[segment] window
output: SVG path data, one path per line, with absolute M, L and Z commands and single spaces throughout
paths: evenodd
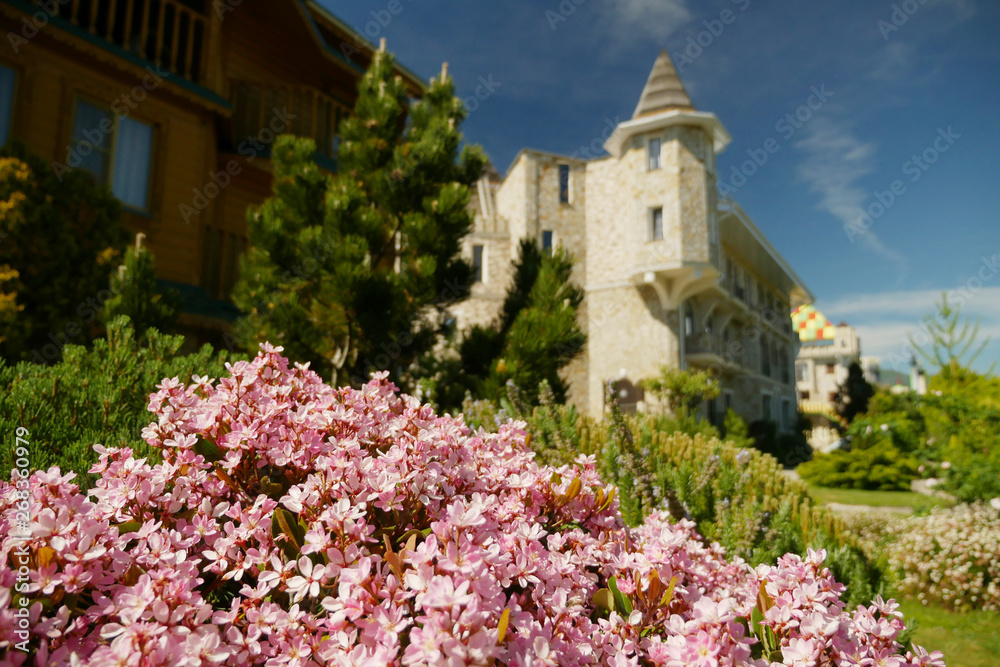
M 791 418 L 790 401 L 786 400 L 782 400 L 782 427 L 788 430 L 792 426 L 791 422 Z
M 472 265 L 473 269 L 472 276 L 473 283 L 483 282 L 483 259 L 484 245 L 473 245 L 473 260 Z
M 803 382 L 808 381 L 808 365 L 804 363 L 796 364 L 796 376 L 797 380 Z
M 769 421 L 773 419 L 772 410 L 772 396 L 765 394 L 762 398 L 762 420 Z
M 694 333 L 694 313 L 693 309 L 689 304 L 685 304 L 684 309 L 684 329 L 685 337 L 691 337 Z
M 9 136 L 14 107 L 14 95 L 16 78 L 14 70 L 6 67 L 0 66 L 0 145 L 6 144 Z
M 724 404 L 725 412 L 727 415 L 732 406 L 732 395 L 729 391 L 724 394 Z
M 663 240 L 663 208 L 656 208 L 651 210 L 651 240 Z
M 76 105 L 73 136 L 74 150 L 81 160 L 75 165 L 91 173 L 98 182 L 110 182 L 114 195 L 127 206 L 139 210 L 148 210 L 149 184 L 152 161 L 153 137 L 153 126 L 126 116 L 116 117 L 110 110 L 78 99 Z
M 553 232 L 550 230 L 544 230 L 542 233 L 542 248 L 543 252 L 547 255 L 551 255 L 552 250 L 553 246 Z
M 766 342 L 762 338 L 760 343 L 761 365 L 762 374 L 769 377 L 771 374 L 771 362 L 770 349 Z
M 806 390 L 804 390 L 800 392 L 800 399 L 804 401 L 806 401 L 810 399 L 810 391 Z
M 716 426 L 720 426 L 717 403 L 715 398 L 707 401 L 707 416 L 708 422 Z
M 660 159 L 661 153 L 661 140 L 658 138 L 654 138 L 649 140 L 648 147 L 648 170 L 654 170 L 659 169 L 661 165 Z
M 561 203 L 569 203 L 570 199 L 570 166 L 567 164 L 559 164 L 559 197 Z

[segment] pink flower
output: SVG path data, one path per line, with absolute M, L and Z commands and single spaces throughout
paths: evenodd
M 294 595 L 294 600 L 301 600 L 304 596 L 318 597 L 321 585 L 326 574 L 325 566 L 314 564 L 310 558 L 303 556 L 297 562 L 301 576 L 294 576 L 289 579 L 287 585 L 288 591 Z

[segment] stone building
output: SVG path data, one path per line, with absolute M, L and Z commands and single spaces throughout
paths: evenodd
M 525 149 L 518 154 L 504 177 L 485 178 L 479 183 L 475 230 L 466 240 L 464 252 L 479 270 L 471 298 L 453 309 L 461 328 L 491 322 L 497 314 L 509 284 L 520 238 L 535 238 L 543 248 L 561 245 L 575 256 L 574 279 L 587 293 L 580 317 L 589 338 L 585 352 L 566 369 L 571 401 L 588 414 L 600 415 L 604 408 L 604 387 L 611 381 L 625 409 L 640 410 L 650 407 L 638 382 L 656 376 L 662 366 L 716 369 L 723 390 L 718 399 L 703 407 L 704 415 L 719 424 L 730 406 L 749 421 L 769 419 L 788 429 L 795 424 L 796 397 L 792 368 L 799 343 L 791 328 L 790 310 L 813 300 L 797 275 L 737 204 L 717 194 L 715 157 L 731 139 L 716 115 L 695 109 L 665 51 L 656 61 L 632 118 L 616 126 L 604 146 L 608 156 L 584 160 Z
M 796 387 L 799 397 L 800 408 L 812 425 L 809 441 L 813 447 L 824 451 L 839 440 L 838 426 L 844 423 L 837 414 L 835 404 L 839 388 L 847 379 L 850 365 L 855 362 L 862 364 L 860 341 L 854 328 L 844 323 L 834 325 L 820 312 L 811 305 L 805 305 L 793 311 L 792 318 L 793 327 L 800 340 L 800 347 L 795 365 Z M 868 357 L 863 367 L 870 383 L 872 374 L 878 375 L 877 362 Z

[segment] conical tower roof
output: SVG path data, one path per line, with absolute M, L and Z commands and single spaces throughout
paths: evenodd
M 637 106 L 633 115 L 633 119 L 648 116 L 672 109 L 695 110 L 693 105 L 680 79 L 672 61 L 666 50 L 662 50 L 655 62 Z

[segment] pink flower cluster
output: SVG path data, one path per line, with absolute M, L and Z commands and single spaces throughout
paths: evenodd
M 158 420 L 143 431 L 144 440 L 163 451 L 163 463 L 151 466 L 128 450 L 97 447 L 99 483 L 85 496 L 56 468 L 31 476 L 29 538 L 18 539 L 16 513 L 23 498 L 14 484 L 0 486 L 0 665 L 377 665 L 796 665 L 944 665 L 938 653 L 906 652 L 896 640 L 903 626 L 892 602 L 846 612 L 821 553 L 784 557 L 776 566 L 753 569 L 701 540 L 690 522 L 675 523 L 658 514 L 631 531 L 621 522 L 614 489 L 601 483 L 591 458 L 558 469 L 537 465 L 520 424 L 506 425 L 497 434 L 471 433 L 460 418 L 440 417 L 378 376 L 360 390 L 330 388 L 305 366 L 290 368 L 280 349 L 265 345 L 255 361 L 235 363 L 228 378 L 182 386 L 176 379 L 163 382 L 148 404 Z M 17 563 L 24 552 L 30 554 L 27 576 Z

